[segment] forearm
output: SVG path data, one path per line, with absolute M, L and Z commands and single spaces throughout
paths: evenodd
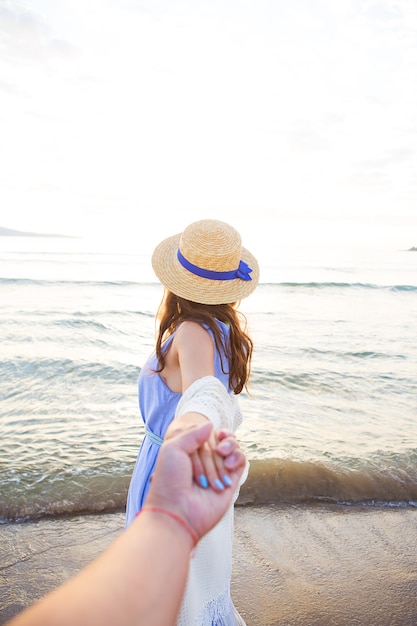
M 184 431 L 194 427 L 199 426 L 208 421 L 207 417 L 201 413 L 196 412 L 192 411 L 194 412 L 189 412 L 176 416 L 171 423 L 168 428 L 166 434 L 167 439 L 171 438 L 179 434 Z
M 197 540 L 205 535 L 219 520 L 229 506 L 243 469 L 245 458 L 239 449 L 235 438 L 219 433 L 218 453 L 223 459 L 230 477 L 230 488 L 216 493 L 213 489 L 200 489 L 193 478 L 191 458 L 206 444 L 212 433 L 212 424 L 206 424 L 164 444 L 161 448 L 152 483 L 144 509 L 127 530 L 107 549 L 105 553 L 74 578 L 19 615 L 7 626 L 139 626 L 174 626 L 185 588 L 191 551 Z M 162 508 L 165 513 L 150 511 L 150 507 Z
M 161 626 L 174 626 L 181 601 L 188 571 L 188 562 L 193 542 L 185 530 L 174 520 L 160 513 L 146 512 L 137 518 L 125 533 L 101 556 L 77 576 L 15 619 L 9 626 L 96 626 L 128 626 L 132 625 Z

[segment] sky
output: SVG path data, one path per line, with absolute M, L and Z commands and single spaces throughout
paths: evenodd
M 181 230 L 193 220 L 210 217 L 230 222 L 259 250 L 307 242 L 408 247 L 417 244 L 417 2 L 411 0 L 99 0 L 0 0 L 0 226 L 22 230 L 89 237 L 95 234 L 120 241 L 134 240 L 143 247 Z

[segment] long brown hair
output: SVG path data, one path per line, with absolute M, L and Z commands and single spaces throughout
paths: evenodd
M 220 354 L 224 353 L 228 362 L 229 380 L 229 386 L 235 394 L 239 394 L 243 389 L 247 387 L 250 375 L 253 346 L 252 340 L 247 332 L 247 325 L 245 316 L 237 310 L 237 304 L 206 305 L 197 303 L 178 297 L 166 289 L 157 313 L 158 330 L 155 350 L 159 366 L 157 372 L 161 372 L 165 365 L 165 353 L 162 347 L 163 342 L 174 333 L 179 324 L 186 320 L 191 320 L 208 326 L 213 333 L 216 348 Z M 230 329 L 229 340 L 227 343 L 217 324 L 216 319 L 227 324 Z M 226 371 L 222 361 L 222 371 Z

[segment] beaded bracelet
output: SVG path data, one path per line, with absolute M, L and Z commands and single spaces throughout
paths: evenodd
M 199 539 L 195 532 L 183 519 L 172 512 L 159 507 L 144 506 L 136 515 L 137 518 L 142 512 L 156 512 L 164 514 L 173 519 L 178 523 L 188 532 L 192 539 L 194 548 L 197 544 Z

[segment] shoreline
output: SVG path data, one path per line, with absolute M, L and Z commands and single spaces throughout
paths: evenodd
M 417 622 L 417 509 L 362 508 L 333 505 L 292 505 L 288 506 L 236 507 L 232 591 L 235 604 L 248 626 L 355 626 L 414 626 Z M 0 625 L 37 599 L 72 576 L 105 549 L 123 531 L 124 513 L 115 513 L 52 519 L 0 526 Z

